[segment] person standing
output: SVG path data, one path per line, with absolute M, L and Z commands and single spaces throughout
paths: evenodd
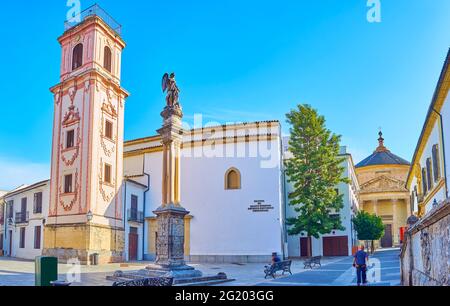
M 365 252 L 365 247 L 361 246 L 359 251 L 354 255 L 353 265 L 356 269 L 357 275 L 357 285 L 360 286 L 362 282 L 363 285 L 367 284 L 367 270 L 368 262 L 369 258 L 368 253 Z

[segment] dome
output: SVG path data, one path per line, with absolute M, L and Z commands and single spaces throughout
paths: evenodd
M 380 132 L 378 142 L 379 140 L 379 145 L 375 152 L 371 155 L 356 165 L 356 168 L 367 167 L 365 166 L 384 165 L 410 165 L 410 163 L 402 158 L 390 152 L 384 145 L 384 140 L 382 132 Z

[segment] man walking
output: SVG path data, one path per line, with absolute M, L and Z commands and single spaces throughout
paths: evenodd
M 362 282 L 363 285 L 367 284 L 367 272 L 368 258 L 369 260 L 368 254 L 364 251 L 366 247 L 362 246 L 361 246 L 359 251 L 354 255 L 353 265 L 356 269 L 357 275 L 357 285 L 360 286 Z

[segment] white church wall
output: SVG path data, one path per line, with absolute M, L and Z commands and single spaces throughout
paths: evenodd
M 275 167 L 265 169 L 261 167 L 262 158 L 240 158 L 236 157 L 220 158 L 183 158 L 181 169 L 182 184 L 181 185 L 182 205 L 192 213 L 193 217 L 191 224 L 191 257 L 194 261 L 200 256 L 216 256 L 252 256 L 254 260 L 264 260 L 269 259 L 272 252 L 282 253 L 282 237 L 280 220 L 281 192 L 280 177 L 281 173 L 279 147 L 279 141 L 275 139 L 272 143 L 278 162 Z M 225 190 L 225 174 L 232 166 L 241 172 L 241 190 Z M 274 208 L 268 212 L 255 213 L 248 209 L 257 200 L 262 200 Z M 237 147 L 241 150 L 245 143 L 240 143 Z M 217 145 L 219 151 L 224 145 Z M 234 260 L 243 261 L 243 257 Z

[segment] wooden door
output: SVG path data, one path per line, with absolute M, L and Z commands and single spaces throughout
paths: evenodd
M 390 248 L 393 246 L 392 231 L 392 225 L 390 224 L 386 224 L 385 227 L 385 233 L 381 240 L 381 247 L 384 248 Z
M 348 237 L 346 236 L 340 236 L 338 237 L 324 237 L 323 240 L 323 256 L 348 256 Z
M 312 255 L 312 244 L 311 237 L 304 237 L 300 238 L 300 256 L 303 257 L 311 257 Z
M 129 261 L 135 261 L 137 260 L 138 248 L 138 241 L 139 237 L 136 228 L 130 228 L 129 239 Z

